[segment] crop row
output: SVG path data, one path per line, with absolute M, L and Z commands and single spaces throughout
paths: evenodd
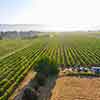
M 41 48 L 45 45 L 43 41 L 42 45 L 38 45 L 36 49 L 36 46 L 34 49 L 34 45 L 31 45 L 31 46 L 13 54 L 14 55 L 11 55 L 5 58 L 0 61 L 0 100 L 7 100 L 7 99 L 11 94 L 14 90 L 19 84 L 23 79 L 27 73 L 32 67 L 39 57 L 44 53 L 45 53 L 46 49 L 45 48 Z
M 37 45 L 37 49 L 36 46 L 34 49 L 34 45 L 31 45 L 31 46 L 20 51 L 16 53 L 1 60 L 0 61 L 0 100 L 6 100 L 9 96 L 19 84 L 23 79 L 27 73 L 32 67 L 41 56 L 47 56 L 51 59 L 55 60 L 58 65 L 64 64 L 62 65 L 68 66 L 81 65 L 100 64 L 100 53 L 99 49 L 92 49 L 94 50 L 87 48 L 67 48 L 63 46 L 58 48 L 52 48 L 46 47 L 46 44 L 44 42 L 40 44 L 42 45 Z
M 98 50 L 99 51 L 95 50 L 93 52 L 93 50 L 85 48 L 69 48 L 61 47 L 59 48 L 47 48 L 48 51 L 45 55 L 49 56 L 51 59 L 55 60 L 58 65 L 64 64 L 66 66 L 82 65 L 89 65 L 98 64 L 99 66 L 100 62 L 100 51 Z

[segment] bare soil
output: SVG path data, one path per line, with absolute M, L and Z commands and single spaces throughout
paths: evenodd
M 57 78 L 55 86 L 52 91 L 51 90 L 52 95 L 50 100 L 100 100 L 100 78 L 83 78 L 75 77 L 65 76 L 61 76 L 63 77 L 59 77 Z

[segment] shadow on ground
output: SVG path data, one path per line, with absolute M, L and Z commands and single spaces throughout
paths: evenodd
M 37 100 L 50 100 L 50 98 L 52 94 L 52 90 L 54 87 L 56 83 L 56 80 L 58 76 L 51 76 L 46 79 L 45 85 L 41 86 L 38 86 L 37 83 L 37 79 L 38 75 L 36 75 L 35 78 L 30 81 L 28 85 L 23 88 L 23 90 L 18 94 L 20 95 L 18 95 L 13 99 L 16 100 L 29 100 L 29 98 L 28 99 L 24 97 L 23 99 L 23 97 L 25 94 L 25 92 L 27 88 L 31 88 L 32 89 L 32 93 L 28 94 L 31 95 L 29 97 L 32 95 L 33 96 L 34 96 L 34 92 L 38 97 Z M 33 99 L 31 100 L 35 100 L 37 99 Z

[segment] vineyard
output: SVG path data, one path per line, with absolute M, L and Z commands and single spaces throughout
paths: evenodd
M 59 67 L 62 64 L 67 67 L 72 66 L 81 65 L 83 66 L 98 65 L 100 64 L 100 50 L 99 43 L 100 45 L 100 40 L 95 38 L 96 37 L 89 37 L 84 35 L 72 36 L 74 35 L 63 36 L 59 36 L 61 35 L 55 36 L 54 34 L 54 37 L 43 37 L 28 41 L 29 42 L 25 44 L 29 44 L 30 41 L 30 45 L 29 45 L 18 51 L 8 56 L 1 59 L 0 60 L 0 100 L 7 100 L 7 99 L 19 84 L 23 79 L 30 69 L 34 67 L 34 65 L 38 59 L 39 58 L 45 55 L 46 56 L 47 56 L 51 59 L 55 60 Z
M 11 53 L 16 50 L 22 48 L 27 45 L 30 44 L 30 40 L 20 40 L 22 39 L 11 40 L 7 39 L 9 40 L 0 40 L 0 57 L 4 56 L 9 53 Z

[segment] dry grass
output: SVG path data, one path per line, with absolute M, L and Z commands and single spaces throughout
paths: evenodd
M 90 79 L 86 78 L 70 77 L 64 76 L 65 77 L 60 77 L 56 80 L 56 84 L 53 90 L 52 89 L 52 93 L 51 100 L 100 100 L 100 78 L 94 78 Z

